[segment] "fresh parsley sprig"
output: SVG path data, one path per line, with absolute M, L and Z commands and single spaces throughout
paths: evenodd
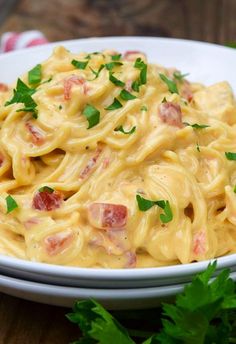
M 42 68 L 41 64 L 36 65 L 33 69 L 31 69 L 28 73 L 28 83 L 31 85 L 36 85 L 41 82 L 42 74 Z
M 10 195 L 8 195 L 5 200 L 6 200 L 7 212 L 7 214 L 11 212 L 17 208 L 18 208 L 18 205 L 14 198 Z
M 6 106 L 16 103 L 23 103 L 25 107 L 18 110 L 16 111 L 21 111 L 32 112 L 33 118 L 37 118 L 38 113 L 37 109 L 37 105 L 35 101 L 33 100 L 32 95 L 37 91 L 33 88 L 29 88 L 21 79 L 18 79 L 17 82 L 16 89 L 13 90 L 13 95 L 12 99 L 6 102 L 5 105 Z
M 167 85 L 169 92 L 179 94 L 179 93 L 176 83 L 172 80 L 170 79 L 165 75 L 161 73 L 159 73 L 159 75 L 162 81 Z
M 187 125 L 185 126 L 190 126 L 194 129 L 203 129 L 211 126 L 208 125 L 195 123 L 194 124 L 190 124 L 187 122 L 183 122 L 183 124 Z
M 173 215 L 168 199 L 167 201 L 163 200 L 151 201 L 153 200 L 148 200 L 144 198 L 139 195 L 136 195 L 136 200 L 138 204 L 139 210 L 144 211 L 144 212 L 156 205 L 164 210 L 164 214 L 160 214 L 160 219 L 162 223 L 167 223 L 173 220 Z
M 159 314 L 161 313 L 162 329 L 155 328 L 150 335 L 139 329 L 137 331 L 125 329 L 116 319 L 116 318 L 103 308 L 100 304 L 93 300 L 79 301 L 75 303 L 72 313 L 66 315 L 68 319 L 79 326 L 82 332 L 83 336 L 77 343 L 93 343 L 108 344 L 112 343 L 121 344 L 135 344 L 133 337 L 146 338 L 142 343 L 145 344 L 211 344 L 209 343 L 221 344 L 236 343 L 236 285 L 229 276 L 230 270 L 224 269 L 213 281 L 212 278 L 216 268 L 216 262 L 208 265 L 206 271 L 200 273 L 194 277 L 191 283 L 186 286 L 181 294 L 177 295 L 175 303 L 171 304 L 163 304 L 161 311 L 154 309 L 152 310 L 135 312 L 135 318 L 137 323 L 137 316 L 140 323 L 146 323 L 148 317 L 152 316 L 149 321 L 156 326 L 153 320 L 156 311 L 156 325 L 159 321 Z M 137 342 L 141 343 L 141 339 Z
M 232 160 L 235 161 L 236 159 L 236 153 L 232 152 L 225 152 L 225 155 L 228 160 Z
M 141 58 L 137 58 L 134 64 L 134 67 L 140 70 L 140 74 L 138 80 L 133 81 L 132 86 L 131 84 L 132 89 L 136 92 L 140 92 L 139 91 L 140 86 L 145 85 L 147 81 L 147 65 Z
M 89 61 L 90 60 L 84 61 L 80 61 L 73 59 L 71 62 L 71 63 L 75 68 L 84 70 L 87 66 Z
M 132 127 L 129 131 L 125 131 L 123 127 L 124 126 L 120 126 L 116 128 L 115 127 L 115 131 L 119 131 L 122 132 L 122 133 L 127 135 L 128 134 L 133 134 L 136 130 L 136 126 Z
M 82 113 L 86 118 L 88 121 L 89 125 L 87 129 L 89 129 L 93 127 L 99 123 L 100 119 L 100 111 L 93 106 L 94 105 L 88 104 L 87 104 L 83 110 Z
M 114 98 L 113 102 L 108 106 L 104 109 L 106 110 L 110 110 L 111 111 L 121 108 L 123 106 L 117 98 Z

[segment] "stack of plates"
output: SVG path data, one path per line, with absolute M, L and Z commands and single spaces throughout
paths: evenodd
M 110 309 L 146 308 L 156 306 L 162 301 L 172 297 L 183 290 L 185 283 L 190 282 L 193 276 L 206 268 L 209 262 L 202 262 L 183 265 L 155 268 L 114 270 L 108 269 L 92 269 L 57 266 L 26 261 L 3 256 L 0 256 L 0 291 L 12 295 L 30 300 L 56 305 L 71 306 L 76 299 L 94 298 Z M 128 50 L 141 50 L 148 54 L 149 61 L 158 63 L 168 67 L 176 67 L 181 71 L 190 73 L 190 80 L 209 84 L 223 80 L 228 80 L 236 91 L 236 71 L 234 67 L 236 54 L 235 50 L 205 43 L 182 40 L 166 39 L 158 38 L 118 37 L 116 38 L 96 38 L 61 42 L 11 53 L 4 55 L 0 57 L 0 68 L 1 82 L 11 83 L 20 75 L 45 59 L 50 55 L 54 46 L 61 44 L 73 52 L 84 51 L 90 52 L 106 49 L 115 49 L 121 52 Z M 236 281 L 236 254 L 218 258 L 217 273 L 227 267 L 231 269 L 231 277 Z

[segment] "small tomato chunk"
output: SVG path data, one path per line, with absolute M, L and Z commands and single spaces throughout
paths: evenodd
M 104 229 L 110 229 L 115 228 L 119 229 L 125 227 L 127 222 L 127 213 L 128 215 L 127 207 L 123 205 L 118 204 L 100 203 L 91 203 L 88 209 L 88 217 L 90 224 L 97 228 Z

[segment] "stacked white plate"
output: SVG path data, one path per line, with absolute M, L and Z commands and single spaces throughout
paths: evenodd
M 115 270 L 107 269 L 92 269 L 58 266 L 26 261 L 0 255 L 0 291 L 12 295 L 39 302 L 70 307 L 76 299 L 94 298 L 110 309 L 146 308 L 156 306 L 162 301 L 172 297 L 183 290 L 185 283 L 190 282 L 194 275 L 206 269 L 210 261 L 189 264 L 156 268 Z M 140 37 L 118 37 L 116 38 L 95 38 L 61 42 L 10 53 L 0 56 L 0 82 L 11 83 L 20 75 L 47 58 L 51 53 L 53 47 L 61 44 L 73 52 L 84 51 L 90 52 L 106 49 L 115 49 L 121 52 L 128 50 L 141 50 L 148 54 L 149 61 L 158 63 L 168 67 L 175 67 L 184 72 L 190 72 L 190 81 L 196 81 L 208 84 L 224 80 L 228 81 L 236 91 L 236 69 L 234 68 L 236 56 L 236 50 L 206 43 L 172 39 Z M 231 268 L 231 277 L 236 281 L 236 254 L 218 258 L 217 273 L 224 268 Z

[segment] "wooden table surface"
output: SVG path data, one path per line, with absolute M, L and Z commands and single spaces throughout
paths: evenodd
M 41 30 L 50 41 L 61 40 L 93 36 L 130 35 L 176 37 L 213 42 L 223 44 L 230 41 L 236 41 L 236 27 L 235 23 L 236 7 L 236 0 L 119 0 L 39 0 L 0 0 L 0 35 L 7 31 L 21 31 L 33 29 Z M 39 304 L 0 294 L 0 344 L 49 344 L 53 343 L 60 344 L 66 344 L 78 338 L 78 329 L 67 321 L 64 315 L 69 310 L 62 308 Z

